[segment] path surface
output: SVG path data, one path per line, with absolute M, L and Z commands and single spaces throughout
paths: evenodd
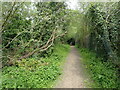
M 63 68 L 63 73 L 60 78 L 60 80 L 58 80 L 58 82 L 55 87 L 56 88 L 87 88 L 87 86 L 85 82 L 88 82 L 89 81 L 89 77 L 87 77 L 87 75 L 85 71 L 85 66 L 82 64 L 81 59 L 79 55 L 79 53 L 75 47 L 73 46 L 71 46 L 71 50 L 68 56 L 65 64 Z

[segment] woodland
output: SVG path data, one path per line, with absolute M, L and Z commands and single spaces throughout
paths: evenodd
M 78 49 L 81 56 L 83 58 L 89 72 L 94 83 L 91 87 L 94 88 L 120 88 L 120 2 L 103 2 L 105 3 L 99 2 L 80 2 L 78 10 L 73 10 L 68 8 L 66 2 L 0 2 L 2 13 L 2 18 L 0 19 L 1 25 L 1 29 L 0 33 L 1 35 L 0 44 L 1 48 L 1 53 L 0 57 L 2 61 L 2 66 L 0 66 L 0 70 L 2 70 L 2 75 L 0 76 L 2 80 L 0 88 L 53 88 L 55 82 L 59 77 L 62 73 L 61 66 L 64 64 L 66 56 L 67 56 L 70 50 L 70 46 L 73 45 Z

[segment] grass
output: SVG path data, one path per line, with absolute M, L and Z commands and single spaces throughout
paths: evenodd
M 88 70 L 92 80 L 93 80 L 94 83 L 91 83 L 91 85 L 93 88 L 97 88 L 95 87 L 100 88 L 120 88 L 120 80 L 118 76 L 117 69 L 111 62 L 102 62 L 102 58 L 100 58 L 96 57 L 96 54 L 87 50 L 88 49 L 82 49 L 84 48 L 80 49 L 79 50 L 81 55 L 83 59 L 83 63 L 86 65 L 86 69 Z
M 70 48 L 69 49 L 69 45 L 56 45 L 53 52 L 49 57 L 41 58 L 37 60 L 34 58 L 30 58 L 24 59 L 21 61 L 16 63 L 17 65 L 18 66 L 14 66 L 4 67 L 2 71 L 3 71 L 2 74 L 2 88 L 52 88 L 57 78 L 61 75 L 62 71 L 60 66 L 62 65 L 65 60 L 66 57 L 68 53 Z

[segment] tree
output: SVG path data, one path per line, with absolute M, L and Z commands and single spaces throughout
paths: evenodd
M 67 31 L 66 30 L 66 22 L 67 24 L 65 7 L 64 3 L 52 2 L 47 2 L 29 3 L 18 3 L 14 2 L 13 4 L 11 3 L 3 3 L 3 16 L 6 12 L 7 14 L 8 15 L 3 18 L 4 22 L 2 26 L 3 26 L 3 52 L 4 58 L 2 59 L 6 62 L 9 58 L 9 62 L 15 60 L 19 60 L 30 57 L 31 56 L 36 53 L 40 52 L 40 53 L 47 50 L 52 46 L 54 45 L 54 41 L 60 37 L 65 35 Z M 10 10 L 4 10 L 7 9 L 9 4 L 11 6 Z M 14 9 L 16 11 L 13 13 Z M 28 15 L 25 14 L 29 13 L 28 14 Z

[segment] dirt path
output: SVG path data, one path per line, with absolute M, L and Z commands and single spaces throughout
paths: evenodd
M 75 47 L 73 46 L 71 46 L 71 50 L 68 56 L 65 64 L 63 68 L 63 73 L 60 78 L 60 79 L 56 85 L 55 88 L 87 88 L 86 82 L 90 81 L 89 80 L 89 76 L 88 78 L 87 75 L 85 71 L 85 67 L 82 63 L 80 59 L 81 59 L 79 55 L 79 53 Z

